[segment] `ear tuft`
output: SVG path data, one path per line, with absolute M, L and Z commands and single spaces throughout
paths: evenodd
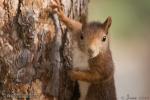
M 82 29 L 84 29 L 86 27 L 87 23 L 87 16 L 85 15 L 81 15 L 80 20 L 80 21 L 82 24 Z
M 103 27 L 106 32 L 108 32 L 108 31 L 110 27 L 112 22 L 112 19 L 109 15 L 103 24 Z

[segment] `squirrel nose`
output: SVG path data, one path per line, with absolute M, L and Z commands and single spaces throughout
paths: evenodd
M 91 55 L 94 53 L 92 49 L 88 49 L 88 53 Z

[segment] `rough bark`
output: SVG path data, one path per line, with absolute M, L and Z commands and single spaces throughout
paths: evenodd
M 76 82 L 71 81 L 67 75 L 67 70 L 72 67 L 72 62 L 70 46 L 71 44 L 70 39 L 71 39 L 69 34 L 71 34 L 63 24 L 58 21 L 57 15 L 53 14 L 50 8 L 51 0 L 0 0 L 0 100 L 48 100 L 52 99 L 51 96 L 58 97 L 59 100 L 75 100 L 79 96 L 77 91 L 78 91 Z M 88 0 L 60 0 L 59 2 L 63 7 L 66 15 L 74 19 L 79 20 L 82 15 L 87 15 L 87 10 Z

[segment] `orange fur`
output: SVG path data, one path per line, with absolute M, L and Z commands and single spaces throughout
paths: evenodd
M 76 63 L 73 66 L 74 68 L 68 72 L 68 73 L 72 80 L 75 80 L 90 83 L 89 88 L 88 86 L 86 97 L 80 98 L 80 100 L 116 100 L 115 88 L 114 81 L 114 67 L 110 49 L 109 48 L 109 40 L 108 31 L 110 27 L 112 22 L 111 17 L 108 17 L 104 23 L 96 22 L 86 23 L 86 24 L 76 21 L 65 16 L 63 12 L 60 8 L 59 6 L 55 5 L 52 7 L 57 8 L 58 8 L 57 11 L 55 10 L 58 15 L 63 23 L 72 31 L 74 39 L 73 40 L 73 41 L 78 44 L 74 46 L 73 49 L 78 49 L 74 52 L 73 53 L 73 62 L 75 58 Z M 86 57 L 88 57 L 88 59 L 87 61 L 88 65 L 86 65 Z M 84 69 L 80 69 L 82 65 Z M 79 58 L 76 57 L 76 55 L 79 55 Z M 81 61 L 79 60 L 77 59 L 81 59 Z M 82 57 L 84 56 L 85 54 L 85 57 Z M 81 85 L 80 85 L 78 86 L 83 86 Z M 85 61 L 85 65 L 84 62 Z

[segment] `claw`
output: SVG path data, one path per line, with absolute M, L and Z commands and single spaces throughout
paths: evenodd
M 73 70 L 69 70 L 71 71 L 68 71 L 68 75 L 71 79 L 71 80 L 75 81 L 75 72 Z
M 51 3 L 50 7 L 54 10 L 53 11 L 59 15 L 62 15 L 64 11 L 63 6 L 61 6 L 59 2 L 57 1 L 59 0 L 52 0 Z
M 60 9 L 58 10 L 62 9 L 62 7 L 58 1 L 56 0 L 52 0 L 51 3 L 50 7 L 53 9 L 58 8 L 56 9 Z

